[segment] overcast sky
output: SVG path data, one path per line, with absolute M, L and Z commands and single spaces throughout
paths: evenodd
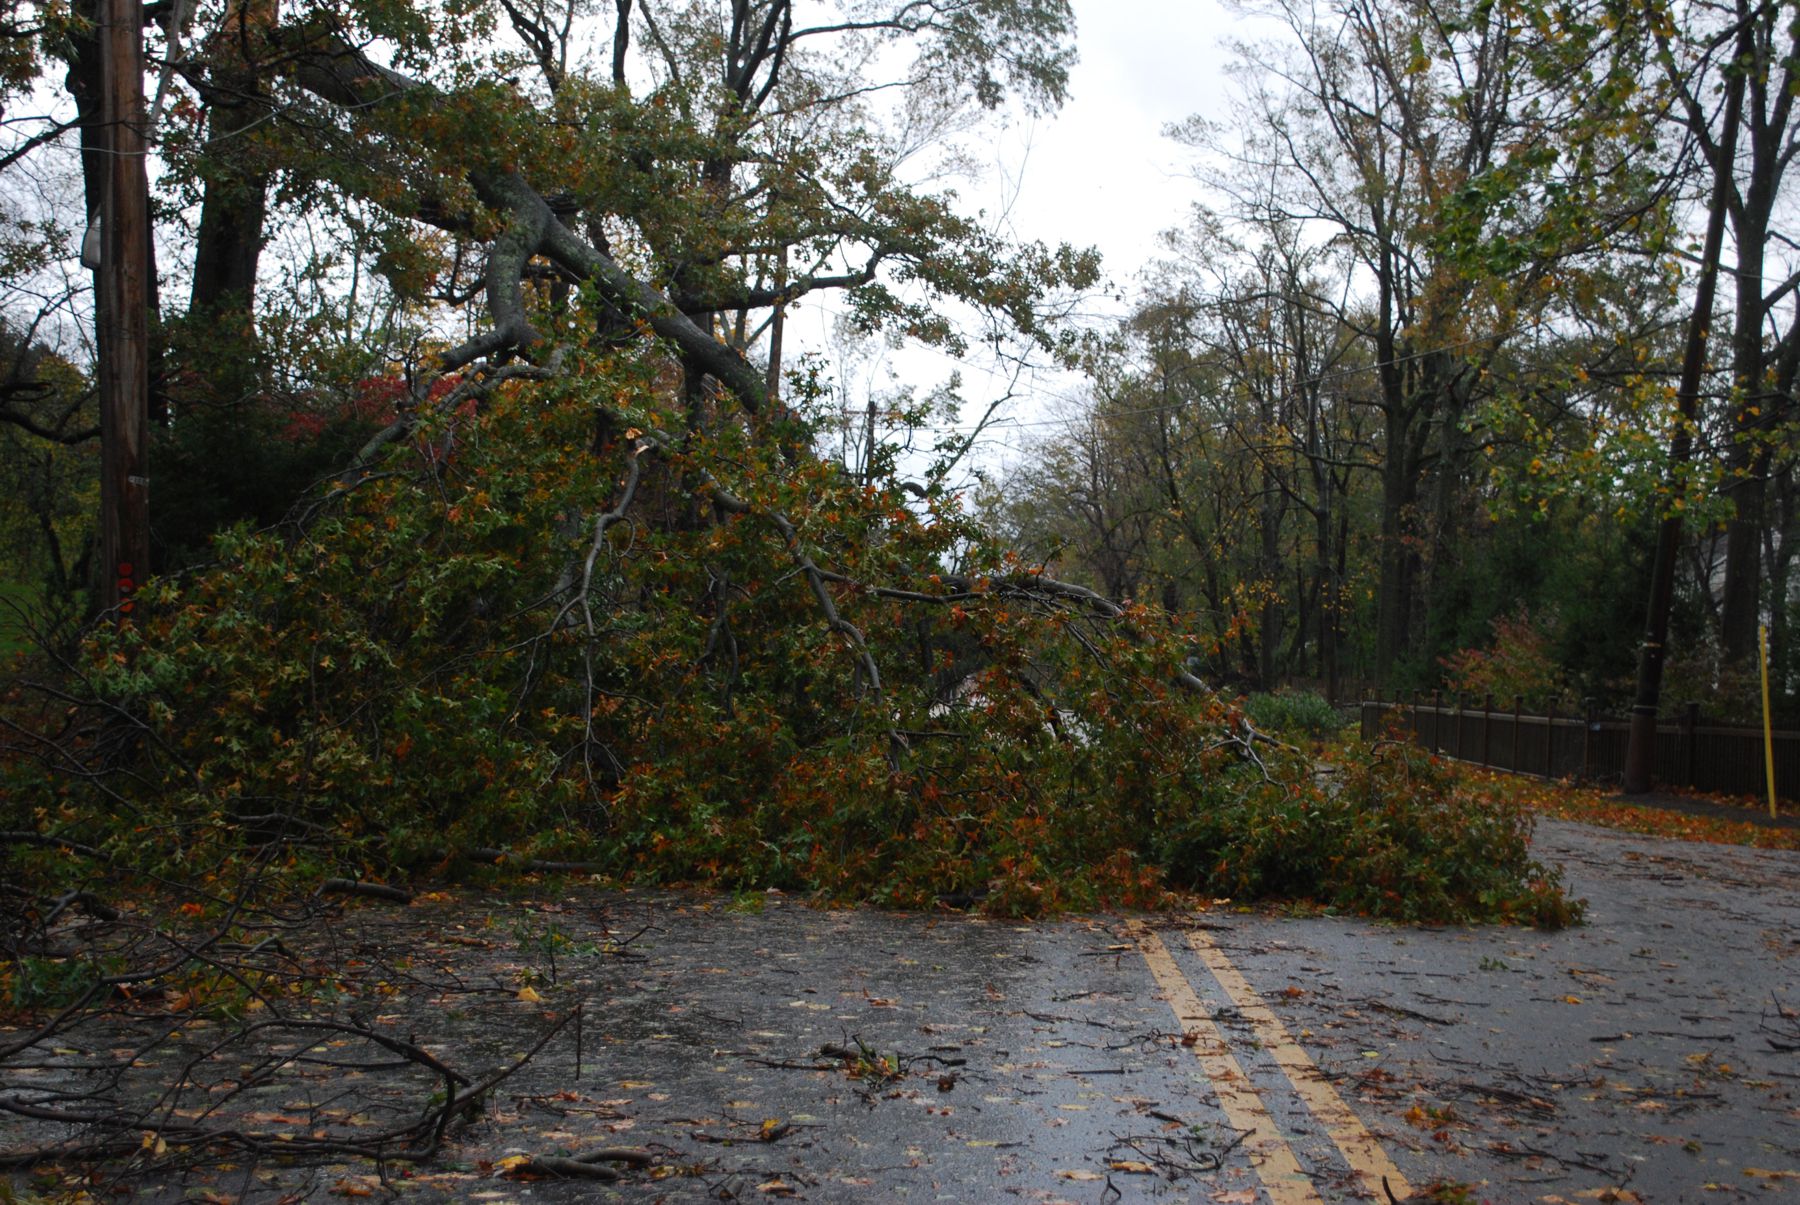
M 1098 247 L 1119 300 L 1097 299 L 1096 308 L 1121 314 L 1135 293 L 1141 269 L 1157 255 L 1159 233 L 1183 223 L 1201 191 L 1189 172 L 1192 153 L 1163 135 L 1164 128 L 1193 114 L 1218 112 L 1226 97 L 1227 40 L 1240 26 L 1216 0 L 1075 0 L 1080 61 L 1072 73 L 1069 102 L 1057 114 L 1033 120 L 1016 117 L 992 137 L 992 170 L 986 179 L 956 186 L 972 207 L 1005 214 L 1014 238 Z M 1058 403 L 1082 391 L 1079 378 L 1046 369 L 1022 383 L 1024 395 L 1006 405 L 1006 420 L 985 443 L 979 461 L 991 470 L 1022 453 L 1029 434 L 1052 422 Z M 837 364 L 853 403 L 873 389 L 906 383 L 924 391 L 939 383 L 959 366 L 935 351 L 895 353 L 861 365 Z M 963 417 L 972 423 L 983 400 L 1006 388 L 973 358 L 961 366 L 970 404 Z M 829 302 L 795 318 L 801 344 L 816 349 L 828 347 Z
M 1070 102 L 1058 115 L 1004 131 L 998 148 L 1010 171 L 1024 170 L 1013 218 L 1022 237 L 1098 246 L 1106 256 L 1109 273 L 1122 284 L 1155 254 L 1157 233 L 1182 222 L 1199 193 L 1187 168 L 1192 154 L 1163 135 L 1164 127 L 1197 112 L 1217 112 L 1226 95 L 1223 69 L 1229 55 L 1220 42 L 1233 30 L 1233 18 L 1214 0 L 1075 0 L 1080 60 L 1072 76 Z

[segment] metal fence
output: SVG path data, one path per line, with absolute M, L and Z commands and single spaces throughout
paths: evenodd
M 1496 709 L 1491 701 L 1446 700 L 1435 691 L 1429 702 L 1367 699 L 1360 704 L 1361 732 L 1365 740 L 1397 731 L 1421 746 L 1462 761 L 1537 776 L 1616 784 L 1622 772 L 1629 733 L 1629 720 L 1601 715 L 1590 705 L 1578 714 L 1528 714 L 1517 699 L 1511 708 Z M 1659 722 L 1652 751 L 1652 772 L 1655 785 L 1734 795 L 1767 795 L 1762 729 L 1700 724 L 1698 703 L 1688 703 L 1678 718 Z M 1777 794 L 1800 800 L 1800 732 L 1777 732 L 1773 734 Z

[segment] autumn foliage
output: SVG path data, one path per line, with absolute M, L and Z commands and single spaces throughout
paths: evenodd
M 1538 706 L 1561 701 L 1566 691 L 1565 675 L 1555 655 L 1552 642 L 1556 626 L 1555 618 L 1534 617 L 1522 606 L 1510 614 L 1495 617 L 1491 622 L 1492 640 L 1487 647 L 1467 647 L 1441 659 L 1447 685 L 1455 691 L 1478 699 L 1490 697 L 1505 704 L 1518 695 Z
M 858 480 L 830 461 L 790 452 L 806 434 L 798 418 L 786 441 L 756 440 L 742 422 L 714 420 L 682 444 L 651 447 L 666 399 L 649 356 L 600 364 L 549 386 L 502 386 L 476 414 L 446 414 L 389 450 L 380 472 L 334 481 L 285 528 L 222 535 L 213 568 L 145 588 L 134 622 L 93 634 L 57 704 L 28 689 L 14 695 L 16 721 L 45 731 L 80 716 L 57 756 L 11 762 L 7 823 L 117 851 L 155 870 L 277 852 L 303 874 L 412 875 L 459 872 L 494 856 L 578 858 L 620 881 L 787 889 L 912 907 L 965 898 L 1006 914 L 1159 901 L 1171 886 L 1244 896 L 1303 897 L 1356 910 L 1419 919 L 1515 918 L 1559 924 L 1571 915 L 1550 874 L 1530 860 L 1519 812 L 1475 801 L 1391 751 L 1355 768 L 1340 788 L 1319 785 L 1304 758 L 1254 738 L 1232 705 L 1176 680 L 1187 648 L 1165 614 L 1050 589 L 1034 569 L 990 545 L 947 494 L 915 499 L 891 479 Z M 632 424 L 594 451 L 595 405 L 621 402 Z M 449 423 L 458 423 L 455 458 L 437 453 Z

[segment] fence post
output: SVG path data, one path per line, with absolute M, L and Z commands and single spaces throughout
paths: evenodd
M 1441 750 L 1442 693 L 1440 689 L 1434 688 L 1432 695 L 1432 707 L 1433 713 L 1432 736 L 1430 747 L 1430 752 L 1435 755 Z
M 1493 708 L 1493 696 L 1490 691 L 1484 695 L 1481 746 L 1481 763 L 1484 768 L 1490 765 L 1491 722 L 1491 716 Z
M 1592 781 L 1592 751 L 1593 735 L 1596 724 L 1596 711 L 1597 703 L 1594 697 L 1586 697 L 1584 701 L 1584 720 L 1582 750 L 1582 782 Z
M 1556 706 L 1553 698 L 1547 705 L 1545 718 L 1546 740 L 1544 771 L 1544 778 L 1554 781 L 1554 738 L 1556 714 Z
M 1697 727 L 1701 705 L 1696 701 L 1688 701 L 1684 706 L 1681 723 L 1682 759 L 1683 785 L 1690 788 L 1696 784 Z
M 1421 706 L 1421 690 L 1414 688 L 1411 706 L 1412 736 L 1414 745 L 1422 745 L 1424 736 L 1420 712 Z
M 1511 755 L 1507 768 L 1514 773 L 1523 772 L 1520 746 L 1521 738 L 1523 703 L 1523 694 L 1515 694 L 1513 698 Z

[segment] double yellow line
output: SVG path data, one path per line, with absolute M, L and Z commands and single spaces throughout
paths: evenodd
M 1127 928 L 1174 1013 L 1184 1035 L 1195 1036 L 1191 1048 L 1214 1087 L 1229 1125 L 1247 1136 L 1242 1143 L 1273 1205 L 1322 1205 L 1322 1199 L 1191 984 L 1182 973 L 1161 937 L 1141 921 L 1132 921 Z M 1410 1196 L 1411 1188 L 1374 1137 L 1347 1106 L 1313 1062 L 1220 949 L 1200 930 L 1189 930 L 1188 942 L 1285 1075 L 1297 1096 L 1326 1131 L 1364 1187 L 1377 1200 L 1384 1199 L 1383 1182 L 1398 1200 Z

